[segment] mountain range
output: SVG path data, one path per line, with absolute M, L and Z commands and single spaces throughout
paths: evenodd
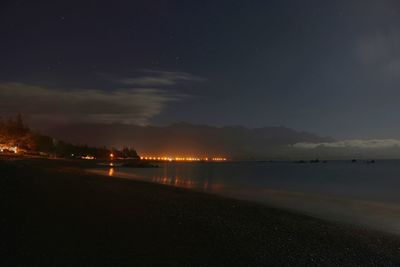
M 78 144 L 85 144 L 95 146 L 119 147 L 128 146 L 135 148 L 141 156 L 187 156 L 206 157 L 221 156 L 233 159 L 285 159 L 295 143 L 313 143 L 334 142 L 333 138 L 319 136 L 311 133 L 298 131 L 284 127 L 265 127 L 252 129 L 240 126 L 230 126 L 218 127 L 206 125 L 197 125 L 186 123 L 177 123 L 169 126 L 143 126 L 119 124 L 71 124 L 45 129 L 45 133 L 59 139 Z

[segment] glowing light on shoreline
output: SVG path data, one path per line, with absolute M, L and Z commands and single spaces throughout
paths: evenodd
M 7 151 L 12 152 L 16 154 L 18 153 L 18 147 L 16 146 L 11 146 L 1 145 L 0 143 L 0 152 L 4 152 Z

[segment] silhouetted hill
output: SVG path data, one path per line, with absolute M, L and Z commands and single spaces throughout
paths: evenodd
M 46 133 L 61 139 L 76 143 L 100 146 L 104 145 L 109 146 L 119 147 L 123 145 L 130 145 L 134 146 L 140 155 L 151 155 L 160 156 L 164 155 L 177 156 L 225 156 L 231 158 L 249 159 L 256 158 L 278 158 L 287 157 L 287 153 L 290 145 L 301 142 L 329 142 L 334 140 L 332 138 L 322 137 L 306 132 L 300 132 L 284 127 L 268 127 L 252 129 L 240 126 L 215 127 L 206 125 L 194 125 L 187 123 L 178 123 L 164 127 L 126 125 L 120 124 L 76 124 L 48 129 Z

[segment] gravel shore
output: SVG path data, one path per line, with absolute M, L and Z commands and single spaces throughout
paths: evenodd
M 156 184 L 87 174 L 78 170 L 86 163 L 56 160 L 0 159 L 0 201 L 1 215 L 0 266 L 122 266 L 270 266 L 400 266 L 400 237 L 318 219 L 253 203 L 225 198 Z

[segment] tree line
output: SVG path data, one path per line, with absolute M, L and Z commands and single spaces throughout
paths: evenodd
M 50 136 L 34 132 L 24 123 L 24 122 L 20 113 L 14 117 L 9 117 L 5 119 L 0 117 L 0 145 L 7 147 L 18 147 L 19 150 L 27 154 L 38 154 L 66 158 L 81 158 L 87 156 L 92 156 L 98 159 L 108 159 L 112 153 L 114 158 L 139 159 L 137 152 L 132 148 L 125 147 L 121 150 L 113 148 L 100 147 L 93 147 L 85 145 L 76 145 L 60 140 L 55 139 Z

